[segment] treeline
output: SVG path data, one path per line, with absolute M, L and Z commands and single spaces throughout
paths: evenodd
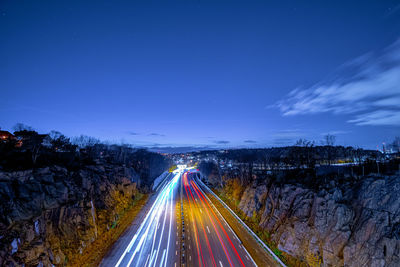
M 336 146 L 300 146 L 296 145 L 294 146 L 269 148 L 263 149 L 237 149 L 227 150 L 223 153 L 215 153 L 219 160 L 226 161 L 231 160 L 236 162 L 251 163 L 280 164 L 284 164 L 294 166 L 308 165 L 310 168 L 318 164 L 331 164 L 341 162 L 347 162 L 362 161 L 368 159 L 383 159 L 384 155 L 378 151 L 366 150 L 359 148 Z
M 300 183 L 306 185 L 311 188 L 318 188 L 332 180 L 340 182 L 344 182 L 347 180 L 356 181 L 366 175 L 374 173 L 379 174 L 394 174 L 400 170 L 400 153 L 386 154 L 378 151 L 366 150 L 358 148 L 328 145 L 320 146 L 298 145 L 287 147 L 281 147 L 262 149 L 236 149 L 220 151 L 207 151 L 199 153 L 204 153 L 203 158 L 214 159 L 201 161 L 198 167 L 204 176 L 208 177 L 211 183 L 218 186 L 222 186 L 226 180 L 233 178 L 239 179 L 241 185 L 244 186 L 255 180 L 259 179 L 263 180 L 267 179 L 276 183 Z
M 1 139 L 0 144 L 0 170 L 9 171 L 23 170 L 46 167 L 53 165 L 58 165 L 63 166 L 71 170 L 77 170 L 84 165 L 105 164 L 116 164 L 128 167 L 132 167 L 140 176 L 142 185 L 149 185 L 156 174 L 168 169 L 170 162 L 167 158 L 160 154 L 151 152 L 144 149 L 139 149 L 127 144 L 109 144 L 100 142 L 97 138 L 82 135 L 74 138 L 70 138 L 57 131 L 52 131 L 47 134 L 43 134 L 39 133 L 30 127 L 18 123 L 14 128 L 15 130 L 11 136 Z

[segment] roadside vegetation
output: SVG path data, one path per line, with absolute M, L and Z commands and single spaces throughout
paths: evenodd
M 307 251 L 307 246 L 293 248 L 302 252 L 296 257 L 278 248 L 282 248 L 285 241 L 281 241 L 282 232 L 294 232 L 294 224 L 298 222 L 297 217 L 301 216 L 306 238 L 310 238 L 311 234 L 307 233 L 307 216 L 314 216 L 310 221 L 326 219 L 323 215 L 315 219 L 315 215 L 309 213 L 309 207 L 316 205 L 314 200 L 326 197 L 334 207 L 345 207 L 349 215 L 362 205 L 353 207 L 352 203 L 357 200 L 358 188 L 367 183 L 375 181 L 382 184 L 389 183 L 400 173 L 400 153 L 399 138 L 395 139 L 389 150 L 376 151 L 350 147 L 334 146 L 332 139 L 328 138 L 331 143 L 320 146 L 315 146 L 311 143 L 300 139 L 294 146 L 262 149 L 239 149 L 214 152 L 205 152 L 204 160 L 200 162 L 199 167 L 200 171 L 212 189 L 281 260 L 289 266 L 322 266 L 323 262 L 323 256 L 320 250 Z M 343 252 L 331 257 L 343 261 Z M 312 241 L 321 247 L 323 240 Z M 353 242 L 343 237 L 343 244 Z M 356 224 L 357 220 L 350 220 L 348 225 Z M 330 207 L 324 207 L 324 202 L 321 209 L 334 209 Z M 270 233 L 266 228 L 273 229 Z
M 39 133 L 29 126 L 17 124 L 13 133 L 6 131 L 0 131 L 0 207 L 0 266 L 11 266 L 87 266 L 97 266 L 112 245 L 133 221 L 148 199 L 154 179 L 169 168 L 170 160 L 163 155 L 123 144 L 108 144 L 91 137 L 85 136 L 70 138 L 56 131 L 44 134 Z
M 106 255 L 113 245 L 119 238 L 128 228 L 132 223 L 132 222 L 145 205 L 149 196 L 148 194 L 137 194 L 136 197 L 128 207 L 120 212 L 118 218 L 113 223 L 110 229 L 102 233 L 99 233 L 99 237 L 87 248 L 83 254 L 76 254 L 74 258 L 64 264 L 68 266 L 72 266 L 81 267 L 79 266 L 92 267 L 99 266 L 100 262 Z M 98 218 L 102 216 L 102 213 L 107 213 L 106 209 L 99 212 Z

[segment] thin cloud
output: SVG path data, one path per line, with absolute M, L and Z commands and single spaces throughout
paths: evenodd
M 349 122 L 354 123 L 358 125 L 400 125 L 400 113 L 399 111 L 395 112 L 386 110 L 379 110 L 369 113 L 356 116 L 356 118 L 351 120 L 349 120 Z
M 133 132 L 128 132 L 128 134 L 133 136 L 140 135 L 139 133 Z
M 221 140 L 217 140 L 219 141 L 214 141 L 215 144 L 229 144 L 230 142 L 231 141 Z
M 324 136 L 329 134 L 330 135 L 341 135 L 351 133 L 351 131 L 335 130 L 334 131 L 324 132 L 326 133 L 322 133 L 320 134 Z
M 254 140 L 245 140 L 242 142 L 246 143 L 250 143 L 253 144 L 258 142 Z
M 147 136 L 158 136 L 163 137 L 166 135 L 163 134 L 155 133 L 151 133 Z
M 386 15 L 384 16 L 386 17 L 390 17 L 394 15 L 398 12 L 400 11 L 400 4 L 399 4 L 395 6 L 390 8 L 389 9 Z
M 273 144 L 275 145 L 282 146 L 292 145 L 295 141 L 294 139 L 290 138 L 277 138 L 273 140 Z
M 151 151 L 163 153 L 186 153 L 188 152 L 199 151 L 209 150 L 213 148 L 211 148 L 207 146 L 189 146 L 175 147 L 171 146 L 163 147 L 159 146 L 156 146 L 152 147 L 147 148 Z
M 348 122 L 358 125 L 391 125 L 400 126 L 400 39 L 382 52 L 380 56 L 375 56 L 371 53 L 345 64 L 343 68 L 340 72 L 341 75 L 336 77 L 328 82 L 323 82 L 307 89 L 296 89 L 290 92 L 285 99 L 275 104 L 280 110 L 284 116 L 324 113 L 343 114 L 350 114 L 352 117 Z

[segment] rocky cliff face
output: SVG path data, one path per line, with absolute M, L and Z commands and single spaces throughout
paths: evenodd
M 268 179 L 252 183 L 242 190 L 235 188 L 233 180 L 228 181 L 219 193 L 225 197 L 247 216 L 252 218 L 278 248 L 282 251 L 313 266 L 322 264 L 324 266 L 400 266 L 400 176 L 372 176 L 366 177 L 357 182 L 353 181 L 339 182 L 334 180 L 316 190 L 300 184 L 291 184 L 275 183 Z
M 57 166 L 16 172 L 0 172 L 0 266 L 54 266 L 67 265 L 75 255 L 83 252 L 98 236 L 114 227 L 121 213 L 132 204 L 133 200 L 138 196 L 137 184 L 139 176 L 133 168 L 110 164 L 99 164 L 95 165 L 85 166 L 72 170 Z

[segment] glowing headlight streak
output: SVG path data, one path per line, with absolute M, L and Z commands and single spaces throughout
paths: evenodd
M 168 207 L 168 202 L 170 206 L 171 217 L 172 211 L 172 194 L 175 187 L 180 177 L 181 173 L 182 172 L 178 172 L 169 182 L 164 185 L 156 199 L 145 218 L 141 224 L 138 230 L 121 256 L 118 261 L 116 265 L 117 267 L 121 265 L 122 262 L 127 255 L 135 244 L 135 249 L 127 265 L 128 266 L 131 264 L 137 253 L 140 251 L 140 257 L 141 257 L 143 248 L 149 235 L 151 228 L 153 228 L 153 241 L 150 259 L 150 261 L 155 263 L 160 249 L 154 250 L 154 243 L 156 239 L 157 231 L 157 227 L 160 218 L 164 210 L 165 215 L 164 220 L 163 227 L 158 246 L 159 249 L 162 240 L 165 223 L 166 216 L 167 216 L 165 207 Z M 171 229 L 172 217 L 170 220 L 170 227 L 169 232 Z M 170 239 L 170 231 L 168 236 L 168 240 Z M 167 260 L 164 261 L 166 266 Z M 151 265 L 149 262 L 149 266 Z
M 136 248 L 134 253 L 130 259 L 127 265 L 128 267 L 131 264 L 136 254 L 139 250 L 140 248 L 139 258 L 137 262 L 139 263 L 143 250 L 141 249 L 146 241 L 151 227 L 153 228 L 153 239 L 155 240 L 157 232 L 157 226 L 159 222 L 159 219 L 161 215 L 161 209 L 165 202 L 165 195 L 164 195 L 162 200 L 156 211 L 154 213 L 156 214 L 155 219 L 154 221 L 154 218 L 148 226 L 147 226 L 145 234 L 142 237 L 140 241 L 141 241 Z M 153 251 L 154 246 L 152 246 L 152 250 L 150 251 Z
M 169 228 L 168 237 L 167 246 L 166 255 L 168 255 L 170 243 L 171 230 L 172 222 L 173 206 L 173 194 L 170 194 L 170 217 L 169 215 L 170 219 Z M 168 259 L 165 260 L 165 264 L 164 266 L 166 267 L 168 260 Z

